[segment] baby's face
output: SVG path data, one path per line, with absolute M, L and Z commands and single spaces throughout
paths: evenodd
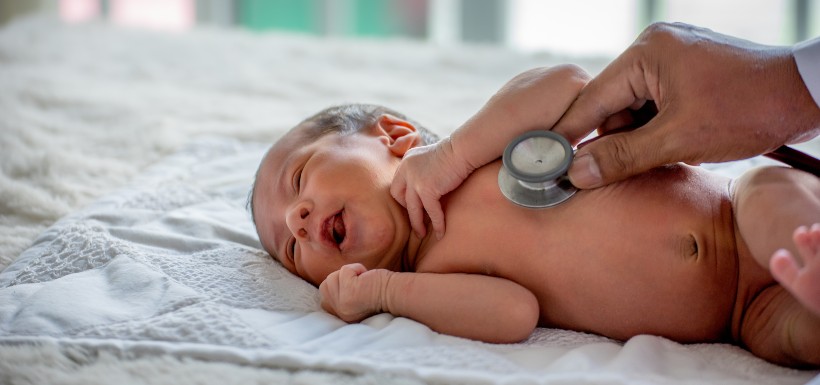
M 307 139 L 303 130 L 296 128 L 279 140 L 268 153 L 260 166 L 253 199 L 253 206 L 257 229 L 263 246 L 289 270 L 317 286 L 325 277 L 345 264 L 359 262 L 369 269 L 382 268 L 397 270 L 410 232 L 406 210 L 391 197 L 389 190 L 394 172 L 401 158 L 393 155 L 378 136 L 361 133 L 344 136 L 330 132 L 316 140 Z

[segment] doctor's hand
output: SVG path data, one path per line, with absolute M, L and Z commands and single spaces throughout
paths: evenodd
M 342 266 L 339 270 L 332 273 L 322 282 L 319 288 L 321 296 L 321 305 L 324 310 L 336 316 L 346 322 L 358 322 L 368 317 L 382 312 L 384 308 L 385 292 L 391 271 L 380 269 L 369 270 L 362 264 L 356 263 Z
M 445 230 L 445 218 L 440 201 L 441 197 L 458 187 L 470 174 L 473 170 L 469 164 L 454 153 L 450 140 L 446 138 L 438 143 L 411 149 L 404 156 L 394 176 L 390 191 L 392 196 L 403 206 L 407 209 L 412 229 L 420 239 L 425 236 L 427 230 L 424 221 L 425 210 L 429 217 L 437 239 L 443 237 Z
M 594 188 L 617 181 L 661 165 L 682 161 L 691 164 L 742 159 L 771 151 L 784 144 L 805 141 L 820 133 L 820 111 L 808 91 L 796 67 L 791 48 L 760 45 L 689 25 L 659 23 L 648 27 L 633 44 L 587 85 L 553 129 L 575 143 L 597 128 L 601 134 L 635 124 L 634 113 L 646 103 L 654 103 L 658 113 L 645 124 L 631 131 L 605 136 L 579 149 L 568 173 L 572 183 L 579 188 Z

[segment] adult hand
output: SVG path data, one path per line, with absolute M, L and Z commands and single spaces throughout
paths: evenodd
M 449 137 L 435 144 L 413 148 L 405 154 L 395 174 L 391 187 L 391 195 L 403 206 L 407 209 L 412 228 L 421 239 L 426 233 L 426 227 L 424 223 L 424 212 L 427 212 L 436 235 L 440 240 L 445 231 L 445 220 L 440 198 L 460 185 L 470 174 L 473 170 L 466 161 L 461 160 L 454 152 Z
M 629 48 L 587 85 L 553 129 L 575 143 L 597 128 L 601 135 L 634 124 L 633 112 L 648 103 L 654 103 L 658 113 L 645 124 L 635 130 L 606 136 L 579 149 L 568 173 L 572 183 L 580 188 L 594 188 L 617 181 L 661 165 L 682 161 L 691 164 L 742 159 L 771 151 L 784 144 L 807 140 L 820 133 L 820 110 L 811 97 L 799 74 L 790 47 L 764 46 L 689 25 L 658 23 L 648 27 Z

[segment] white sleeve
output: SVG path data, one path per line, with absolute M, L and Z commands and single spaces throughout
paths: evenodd
M 800 74 L 805 84 L 818 107 L 820 107 L 820 36 L 816 38 L 799 43 L 793 47 L 793 54 Z

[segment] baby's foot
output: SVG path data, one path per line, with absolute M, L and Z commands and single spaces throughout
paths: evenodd
M 770 269 L 775 279 L 790 292 L 800 302 L 815 315 L 820 316 L 820 223 L 816 223 L 809 228 L 802 226 L 796 229 L 793 236 L 794 242 L 802 260 L 802 266 L 794 256 L 787 250 L 782 249 L 775 252 L 770 261 Z

